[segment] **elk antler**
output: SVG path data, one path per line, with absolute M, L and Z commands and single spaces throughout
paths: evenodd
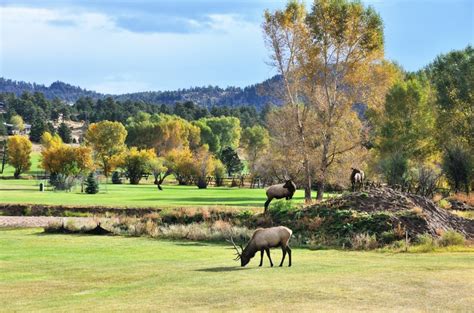
M 226 240 L 231 243 L 232 243 L 236 251 L 236 253 L 237 257 L 233 260 L 239 260 L 241 257 L 241 251 L 240 253 L 234 241 L 233 240 L 232 236 L 231 235 L 230 240 Z M 243 253 L 243 249 L 242 246 L 240 246 L 242 250 Z

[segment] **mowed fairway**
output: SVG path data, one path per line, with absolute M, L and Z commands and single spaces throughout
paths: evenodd
M 266 197 L 264 189 L 235 188 L 225 187 L 210 187 L 206 189 L 199 189 L 195 186 L 163 185 L 163 190 L 159 191 L 155 185 L 151 184 L 131 185 L 127 184 L 117 185 L 110 184 L 106 185 L 100 184 L 100 193 L 93 195 L 86 194 L 80 192 L 80 186 L 76 187 L 70 192 L 39 191 L 39 181 L 33 180 L 0 180 L 0 203 L 19 203 L 80 206 L 96 206 L 135 207 L 170 207 L 191 206 L 195 207 L 212 206 L 247 207 L 263 207 Z M 295 203 L 303 203 L 304 195 L 303 190 L 298 190 L 293 198 Z
M 69 235 L 43 235 L 41 229 L 0 230 L 0 310 L 5 312 L 20 311 L 191 311 L 225 311 L 230 310 L 251 311 L 338 311 L 470 311 L 474 305 L 474 255 L 470 253 L 393 254 L 372 252 L 314 251 L 293 248 L 293 267 L 270 268 L 266 259 L 263 268 L 258 268 L 258 260 L 254 259 L 248 267 L 241 269 L 233 259 L 233 250 L 224 245 L 184 242 L 161 241 L 145 238 L 106 237 Z M 280 251 L 272 250 L 275 262 L 279 261 Z

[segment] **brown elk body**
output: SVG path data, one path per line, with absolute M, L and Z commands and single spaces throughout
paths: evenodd
M 246 247 L 240 253 L 233 240 L 231 242 L 233 243 L 238 255 L 237 259 L 240 258 L 242 267 L 248 264 L 259 250 L 261 254 L 261 258 L 259 266 L 262 266 L 263 262 L 263 255 L 265 250 L 271 265 L 272 267 L 274 265 L 270 256 L 270 248 L 281 247 L 283 255 L 280 264 L 282 266 L 287 253 L 289 258 L 289 266 L 291 266 L 291 250 L 289 246 L 289 241 L 292 234 L 292 230 L 283 226 L 276 226 L 278 227 L 262 228 L 256 230 Z
M 264 206 L 266 212 L 270 203 L 274 198 L 279 199 L 285 198 L 287 200 L 291 200 L 296 190 L 296 186 L 295 183 L 290 180 L 287 180 L 286 182 L 282 184 L 278 184 L 270 186 L 266 191 L 267 199 Z
M 361 170 L 355 168 L 351 168 L 352 172 L 350 178 L 352 187 L 352 191 L 354 191 L 357 189 L 359 190 L 364 188 L 364 185 L 365 173 Z

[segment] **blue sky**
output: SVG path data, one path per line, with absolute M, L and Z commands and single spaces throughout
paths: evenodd
M 116 94 L 120 93 L 151 90 L 167 90 L 209 85 L 230 86 L 244 86 L 262 81 L 274 75 L 273 69 L 267 65 L 268 53 L 264 45 L 261 28 L 263 11 L 267 8 L 271 10 L 284 7 L 286 1 L 254 0 L 177 0 L 173 1 L 149 0 L 85 0 L 81 1 L 53 0 L 40 1 L 0 0 L 0 76 L 12 79 L 47 84 L 59 80 L 100 92 Z M 364 3 L 373 5 L 383 18 L 385 27 L 386 56 L 402 65 L 406 70 L 416 70 L 429 63 L 439 54 L 466 47 L 474 42 L 474 0 L 365 0 Z

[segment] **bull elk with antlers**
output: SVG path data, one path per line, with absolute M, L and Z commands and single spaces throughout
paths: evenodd
M 237 252 L 237 256 L 235 260 L 241 260 L 241 265 L 242 267 L 246 266 L 259 250 L 261 254 L 261 258 L 259 266 L 262 266 L 263 262 L 263 255 L 265 250 L 272 267 L 274 265 L 270 256 L 270 248 L 281 247 L 283 255 L 280 265 L 281 267 L 288 252 L 289 262 L 288 266 L 291 266 L 291 250 L 289 246 L 289 241 L 292 234 L 292 230 L 283 226 L 276 226 L 278 227 L 264 228 L 257 229 L 254 233 L 251 239 L 245 248 L 240 246 L 241 250 L 240 252 L 232 238 L 229 240 L 233 245 Z

